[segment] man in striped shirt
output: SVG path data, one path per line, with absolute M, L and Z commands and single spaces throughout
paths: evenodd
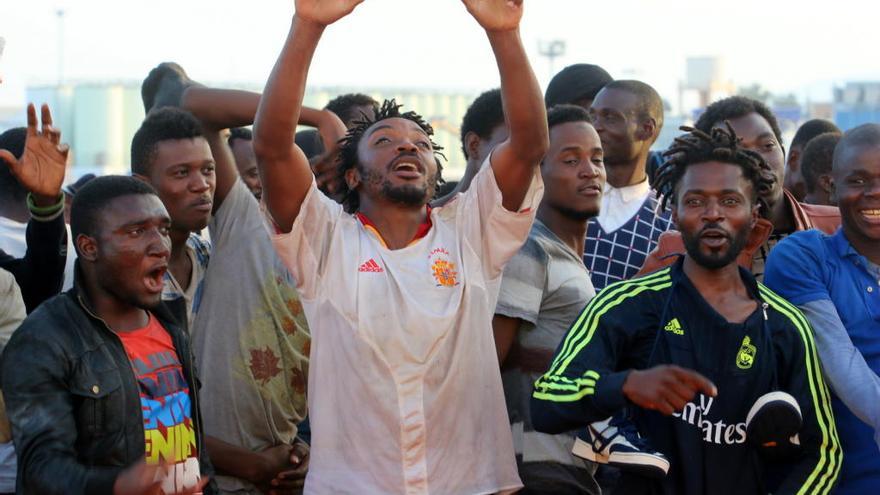
M 531 404 L 533 424 L 537 430 L 555 434 L 588 425 L 632 405 L 632 418 L 642 436 L 670 460 L 669 474 L 660 481 L 625 472 L 617 489 L 622 493 L 705 494 L 722 495 L 768 493 L 769 478 L 759 457 L 772 449 L 787 453 L 792 462 L 779 485 L 772 488 L 775 494 L 827 494 L 834 488 L 842 459 L 827 388 L 822 377 L 809 323 L 796 308 L 757 282 L 749 272 L 738 267 L 735 261 L 758 217 L 759 194 L 774 178 L 760 155 L 739 147 L 737 135 L 716 128 L 710 136 L 697 130 L 676 140 L 673 158 L 658 176 L 657 188 L 672 205 L 672 217 L 683 238 L 687 253 L 672 265 L 644 277 L 610 285 L 588 304 L 560 345 L 548 371 L 536 382 Z M 769 447 L 749 428 L 752 406 L 769 392 L 789 393 L 802 415 L 802 425 Z

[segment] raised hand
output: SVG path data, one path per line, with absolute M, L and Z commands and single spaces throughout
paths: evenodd
M 302 20 L 310 21 L 323 26 L 329 25 L 344 17 L 353 11 L 355 7 L 364 0 L 295 0 L 295 15 Z
M 462 0 L 468 11 L 486 31 L 510 31 L 518 28 L 523 14 L 523 0 Z
M 38 123 L 34 104 L 29 104 L 27 110 L 27 129 L 25 150 L 20 160 L 7 150 L 0 149 L 0 156 L 6 163 L 13 174 L 25 188 L 33 194 L 38 203 L 46 203 L 51 204 L 58 200 L 65 175 L 69 148 L 66 144 L 60 144 L 61 132 L 53 126 L 52 117 L 48 105 L 44 104 L 41 109 L 42 125 L 41 130 L 37 130 Z

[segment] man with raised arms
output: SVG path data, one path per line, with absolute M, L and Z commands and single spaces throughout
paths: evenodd
M 310 334 L 292 276 L 274 249 L 263 223 L 260 204 L 236 170 L 235 154 L 221 134 L 224 129 L 253 123 L 260 99 L 259 93 L 206 87 L 190 79 L 179 64 L 162 63 L 149 73 L 150 86 L 159 88 L 152 100 L 167 105 L 181 106 L 185 111 L 167 108 L 152 111 L 150 115 L 173 110 L 197 120 L 215 164 L 214 213 L 208 225 L 212 241 L 211 262 L 204 274 L 199 313 L 195 318 L 191 332 L 197 367 L 211 371 L 201 376 L 206 445 L 217 472 L 217 487 L 222 494 L 251 495 L 273 492 L 277 495 L 296 493 L 301 488 L 308 465 L 308 446 L 298 438 L 298 425 L 306 415 L 306 388 Z M 344 123 L 332 112 L 302 108 L 299 123 L 316 126 L 329 151 L 335 157 L 335 144 L 345 133 Z
M 263 196 L 277 232 L 274 245 L 294 276 L 312 332 L 308 396 L 313 435 L 310 467 L 304 493 L 413 494 L 453 494 L 509 493 L 520 487 L 490 324 L 503 268 L 527 238 L 543 188 L 538 167 L 549 142 L 543 98 L 518 34 L 524 2 L 501 0 L 463 0 L 464 5 L 486 32 L 497 60 L 510 137 L 498 145 L 467 191 L 438 209 L 428 207 L 440 178 L 439 149 L 431 140 L 432 128 L 414 112 L 403 113 L 394 102 L 385 102 L 374 117 L 350 129 L 340 149 L 340 171 L 344 174 L 345 204 L 340 206 L 318 190 L 304 153 L 291 142 L 302 104 L 308 68 L 324 28 L 350 13 L 362 0 L 297 0 L 290 33 L 263 94 L 255 125 L 254 146 L 264 186 Z

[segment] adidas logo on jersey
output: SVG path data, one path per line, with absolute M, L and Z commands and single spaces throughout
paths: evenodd
M 360 265 L 358 272 L 376 273 L 380 273 L 385 271 L 375 260 L 371 258 L 366 262 Z
M 679 335 L 684 335 L 684 330 L 681 326 L 679 320 L 676 318 L 671 319 L 663 329 L 674 334 Z

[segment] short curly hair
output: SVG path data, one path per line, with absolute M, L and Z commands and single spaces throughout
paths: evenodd
M 591 123 L 590 117 L 586 110 L 579 106 L 571 104 L 561 104 L 552 107 L 547 110 L 547 116 L 548 128 L 552 128 L 558 125 L 574 122 L 582 122 Z
M 742 96 L 733 96 L 715 102 L 709 105 L 694 124 L 695 128 L 707 134 L 711 134 L 713 126 L 726 121 L 743 117 L 752 113 L 756 113 L 765 119 L 769 124 L 778 143 L 782 146 L 783 140 L 778 121 L 772 110 L 763 103 L 754 99 Z
M 834 153 L 837 146 L 842 137 L 841 132 L 826 132 L 815 137 L 806 143 L 801 160 L 801 170 L 807 192 L 811 193 L 815 192 L 818 185 L 818 180 L 821 175 L 830 174 L 832 169 Z
M 252 130 L 246 127 L 237 127 L 231 129 L 227 142 L 231 148 L 236 140 L 253 141 L 253 134 Z
M 336 97 L 331 100 L 325 105 L 324 109 L 332 112 L 338 116 L 343 122 L 347 124 L 361 118 L 360 110 L 357 107 L 369 106 L 375 109 L 378 107 L 378 103 L 375 99 L 368 95 L 360 93 L 347 93 Z
M 469 158 L 466 146 L 466 135 L 471 132 L 485 140 L 490 139 L 492 132 L 496 127 L 505 123 L 503 104 L 500 89 L 495 88 L 479 95 L 471 104 L 464 115 L 460 129 L 460 136 L 462 147 L 462 151 L 466 159 Z
M 739 140 L 729 123 L 725 121 L 725 128 L 711 128 L 710 133 L 686 126 L 680 128 L 685 134 L 676 138 L 671 146 L 663 155 L 668 158 L 658 171 L 654 187 L 661 198 L 660 209 L 666 209 L 671 201 L 673 205 L 677 200 L 677 188 L 688 167 L 714 161 L 736 165 L 740 167 L 745 178 L 752 183 L 755 195 L 754 199 L 761 207 L 761 212 L 767 212 L 767 205 L 762 197 L 763 193 L 770 191 L 777 179 L 772 170 L 760 154 L 739 146 Z
M 169 140 L 204 138 L 204 130 L 200 123 L 190 112 L 174 107 L 162 107 L 150 111 L 133 137 L 131 147 L 131 173 L 142 175 L 149 175 L 153 161 L 157 154 L 159 142 Z
M 359 166 L 358 153 L 358 147 L 361 139 L 369 128 L 381 121 L 393 118 L 400 118 L 412 121 L 416 124 L 429 136 L 431 145 L 437 162 L 437 185 L 438 189 L 443 183 L 441 158 L 446 159 L 442 152 L 442 147 L 435 143 L 431 137 L 435 134 L 432 127 L 422 116 L 413 111 L 400 112 L 402 106 L 392 99 L 384 101 L 377 111 L 374 119 L 362 115 L 361 119 L 354 121 L 344 137 L 339 142 L 339 151 L 337 159 L 339 177 L 344 178 L 347 171 Z M 342 204 L 345 210 L 350 213 L 356 212 L 359 208 L 359 196 L 356 190 L 349 188 L 346 182 L 342 180 L 340 195 Z
M 822 119 L 811 119 L 800 126 L 796 132 L 791 142 L 791 148 L 800 147 L 804 149 L 810 141 L 820 135 L 828 133 L 836 133 L 840 134 L 841 130 L 833 122 Z
M 10 205 L 24 205 L 27 197 L 28 191 L 18 180 L 12 173 L 4 160 L 0 158 L 0 203 Z M 7 130 L 0 135 L 0 149 L 4 149 L 10 152 L 18 159 L 23 156 L 26 144 L 27 134 L 27 128 L 23 127 L 18 127 Z

